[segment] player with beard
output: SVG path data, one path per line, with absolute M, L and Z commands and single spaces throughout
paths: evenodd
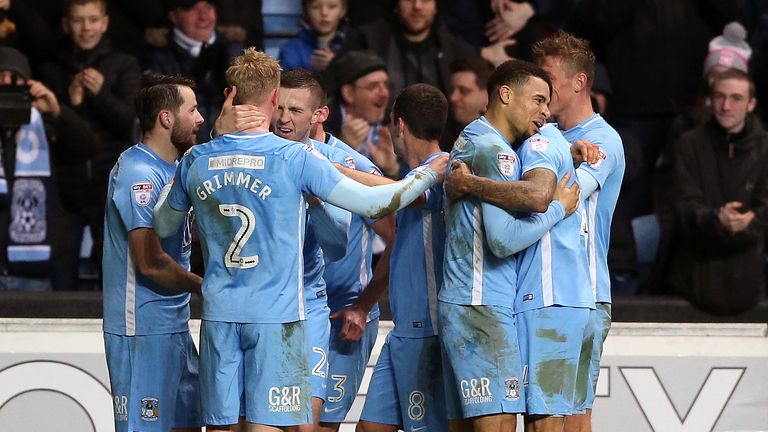
M 190 245 L 189 220 L 171 236 L 160 240 L 152 227 L 153 209 L 161 190 L 173 177 L 179 156 L 196 143 L 196 132 L 204 120 L 198 111 L 192 81 L 183 77 L 155 75 L 149 77 L 135 100 L 143 140 L 122 153 L 110 174 L 107 196 L 103 268 L 104 280 L 104 334 L 107 362 L 113 399 L 116 431 L 199 431 L 201 426 L 198 368 L 198 355 L 188 328 L 190 292 L 200 292 L 202 279 L 189 271 Z

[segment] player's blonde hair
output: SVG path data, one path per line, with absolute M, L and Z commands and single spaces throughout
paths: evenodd
M 226 72 L 226 78 L 228 86 L 237 86 L 237 92 L 235 100 L 235 104 L 250 103 L 258 105 L 264 102 L 273 90 L 279 86 L 281 69 L 277 61 L 265 53 L 253 47 L 245 49 L 242 54 L 234 59 Z
M 562 31 L 558 31 L 557 33 L 535 43 L 532 48 L 533 56 L 535 61 L 540 64 L 545 57 L 549 56 L 559 58 L 567 73 L 572 76 L 577 73 L 582 72 L 587 75 L 588 83 L 590 87 L 594 81 L 595 73 L 595 57 L 590 48 L 589 42 L 585 39 L 579 38 L 569 33 Z

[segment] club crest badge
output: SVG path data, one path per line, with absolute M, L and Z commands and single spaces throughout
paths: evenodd
M 347 167 L 351 169 L 356 169 L 355 161 L 353 157 L 351 156 L 344 158 L 344 162 Z
M 505 388 L 506 394 L 505 398 L 508 400 L 517 400 L 520 398 L 520 394 L 519 381 L 517 377 L 513 377 L 511 378 L 505 379 Z
M 149 421 L 153 422 L 158 420 L 159 408 L 159 403 L 158 399 L 149 397 L 141 398 L 141 417 L 143 421 Z

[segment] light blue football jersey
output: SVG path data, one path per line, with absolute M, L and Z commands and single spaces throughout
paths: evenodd
M 583 164 L 578 168 L 593 176 L 599 185 L 598 189 L 585 199 L 584 206 L 586 211 L 588 232 L 587 252 L 589 267 L 589 277 L 596 302 L 611 303 L 610 280 L 608 269 L 607 257 L 610 240 L 610 228 L 613 214 L 620 191 L 625 169 L 625 161 L 623 144 L 619 135 L 599 114 L 595 114 L 575 127 L 562 133 L 570 143 L 580 139 L 585 139 L 599 146 L 599 161 L 593 165 Z
M 123 152 L 110 173 L 105 215 L 103 258 L 103 327 L 105 332 L 126 336 L 174 333 L 188 330 L 190 294 L 166 289 L 158 285 L 140 273 L 129 249 L 128 232 L 140 228 L 152 228 L 153 208 L 163 187 L 172 179 L 176 166 L 163 160 L 151 149 L 143 143 L 138 143 Z M 183 268 L 189 269 L 189 263 L 191 239 L 188 220 L 175 235 L 161 240 L 162 249 Z
M 353 214 L 351 221 L 348 237 L 349 237 L 346 257 L 334 262 L 326 262 L 324 277 L 327 288 L 329 306 L 332 312 L 336 312 L 352 305 L 369 282 L 372 275 L 373 240 L 376 234 L 370 226 L 373 220 Z M 377 175 L 381 175 L 380 170 L 368 159 L 332 135 L 326 134 L 326 144 L 332 147 L 340 149 L 348 153 L 348 157 L 354 164 L 355 169 Z M 379 318 L 379 308 L 377 303 L 369 313 L 369 319 Z M 345 163 L 349 166 L 349 160 Z
M 586 228 L 583 217 L 583 208 L 579 208 L 573 214 L 559 222 L 537 242 L 517 255 L 517 293 L 514 304 L 515 313 L 554 305 L 595 308 L 594 299 L 592 295 L 587 274 L 586 253 Z M 518 150 L 522 165 L 522 175 L 531 170 L 538 168 L 548 169 L 556 174 L 558 181 L 567 173 L 571 174 L 571 184 L 577 180 L 568 142 L 554 124 L 547 124 L 541 128 L 540 132 L 526 140 Z
M 308 310 L 312 308 L 315 302 L 319 303 L 321 307 L 327 303 L 327 299 L 326 284 L 323 278 L 325 267 L 323 252 L 314 231 L 319 228 L 314 224 L 311 216 L 308 216 L 307 230 L 305 240 L 303 253 L 304 267 L 304 284 L 306 292 L 306 298 Z M 346 152 L 323 143 L 312 140 L 310 140 L 310 146 L 326 157 L 329 161 L 345 165 L 354 169 L 354 162 Z
M 498 258 L 489 250 L 484 228 L 481 201 L 475 197 L 467 197 L 457 201 L 445 200 L 445 215 L 446 231 L 443 285 L 438 297 L 440 301 L 463 305 L 493 305 L 509 307 L 515 295 L 517 275 L 516 257 Z M 459 135 L 450 154 L 451 160 L 458 159 L 466 163 L 475 175 L 497 180 L 513 181 L 520 179 L 520 160 L 505 137 L 483 116 L 469 124 Z
M 421 208 L 404 208 L 397 213 L 397 231 L 391 256 L 389 278 L 389 299 L 392 311 L 394 326 L 392 334 L 400 337 L 419 338 L 434 336 L 438 333 L 437 318 L 437 296 L 442 284 L 445 241 L 445 227 L 442 214 L 443 202 L 443 191 L 442 184 L 437 184 L 425 192 L 426 201 Z M 438 152 L 429 156 L 421 165 L 426 166 L 435 158 L 446 153 Z
M 304 320 L 306 316 L 303 287 L 303 249 L 307 208 L 303 193 L 310 193 L 324 200 L 343 177 L 323 155 L 310 147 L 280 138 L 270 132 L 253 134 L 237 134 L 225 135 L 210 142 L 193 147 L 181 160 L 168 199 L 169 206 L 178 211 L 194 207 L 204 253 L 206 272 L 203 283 L 203 320 L 248 323 L 281 323 Z

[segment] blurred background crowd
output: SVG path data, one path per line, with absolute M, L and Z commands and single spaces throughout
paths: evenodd
M 444 91 L 451 104 L 450 122 L 442 144 L 447 151 L 462 128 L 484 112 L 488 97 L 484 86 L 495 65 L 511 58 L 530 59 L 532 43 L 562 29 L 589 40 L 600 64 L 592 87 L 593 105 L 621 135 L 628 165 L 613 223 L 609 263 L 615 297 L 649 294 L 682 295 L 701 309 L 718 314 L 734 314 L 749 309 L 765 297 L 765 231 L 768 217 L 768 136 L 763 127 L 768 111 L 761 103 L 768 100 L 768 2 L 757 0 L 227 0 L 0 0 L 0 124 L 3 150 L 0 171 L 0 290 L 98 290 L 106 178 L 118 155 L 138 140 L 133 101 L 144 73 L 182 74 L 194 78 L 199 109 L 206 121 L 198 141 L 206 142 L 223 101 L 225 67 L 244 47 L 255 46 L 279 59 L 284 70 L 301 67 L 321 74 L 326 82 L 331 114 L 324 128 L 375 161 L 389 177 L 399 177 L 402 167 L 389 150 L 387 116 L 390 101 L 407 85 L 424 81 Z M 27 86 L 34 112 L 18 119 L 13 108 L 21 85 Z M 733 73 L 744 89 L 712 84 L 715 73 Z

